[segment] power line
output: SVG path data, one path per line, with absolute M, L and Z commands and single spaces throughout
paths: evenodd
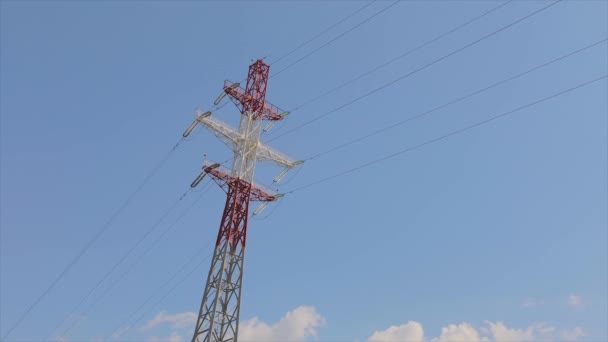
M 142 319 L 159 305 L 178 287 L 182 284 L 204 263 L 210 259 L 212 255 L 209 255 L 208 257 L 200 261 L 190 272 L 185 275 L 156 302 L 139 318 L 134 322 L 134 325 L 138 324 Z
M 307 188 L 364 168 L 382 162 L 413 150 L 417 149 L 435 142 L 443 140 L 454 135 L 459 134 L 479 126 L 484 125 L 497 119 L 502 118 L 514 113 L 568 93 L 583 87 L 607 78 L 607 74 L 594 79 L 540 99 L 506 112 L 446 134 L 439 137 L 405 149 L 389 155 L 339 173 L 291 190 L 285 194 L 291 194 Z M 203 260 L 168 291 L 148 310 L 137 319 L 134 323 L 129 326 L 116 337 L 120 337 L 139 322 L 192 274 L 197 269 L 209 258 Z M 166 286 L 174 277 L 189 265 L 202 250 L 199 250 L 195 256 L 191 258 L 170 278 L 159 288 L 159 290 Z M 156 293 L 151 296 L 134 312 L 121 324 L 117 330 L 133 317 L 148 302 L 156 295 Z
M 150 181 L 153 176 L 162 168 L 185 139 L 182 137 L 157 164 L 151 170 L 144 179 L 94 235 L 50 284 L 42 293 L 26 310 L 17 320 L 6 333 L 2 339 L 6 339 L 56 286 L 59 281 L 64 278 L 72 268 L 109 228 L 130 204 L 133 200 Z M 219 110 L 227 104 L 217 106 L 213 106 L 209 111 L 214 111 Z
M 99 296 L 95 302 L 90 305 L 88 309 L 84 313 L 85 315 L 92 310 L 99 301 L 109 293 L 111 289 L 129 274 L 134 268 L 160 241 L 173 227 L 183 219 L 186 215 L 198 202 L 203 197 L 201 193 L 194 202 L 185 210 L 181 213 L 175 221 L 164 230 L 132 264 Z M 209 180 L 199 191 L 188 190 L 178 201 L 178 202 L 182 200 L 188 192 L 202 192 L 209 186 L 210 182 Z M 61 336 L 65 335 L 79 323 L 79 319 L 64 330 Z M 155 223 L 154 227 L 161 223 L 175 205 L 175 204 Z M 118 265 L 118 262 L 98 284 L 97 287 L 115 270 Z M 64 317 L 63 322 L 53 330 L 57 330 L 73 312 Z M 137 246 L 137 244 L 129 251 L 129 255 Z M 219 164 L 224 164 L 231 159 L 227 159 Z M 123 257 L 119 262 L 123 262 L 126 257 Z M 83 300 L 78 306 L 79 306 L 85 301 Z M 140 243 L 144 238 L 137 242 Z
M 519 23 L 555 5 L 564 0 L 557 0 L 515 21 L 492 32 L 476 40 L 437 59 L 399 77 L 373 90 L 353 99 L 346 103 L 297 126 L 267 141 L 273 141 L 293 132 L 314 122 L 319 120 L 348 106 L 379 91 L 384 89 L 408 77 L 433 65 L 478 43 L 488 38 L 497 34 L 502 31 Z
M 139 318 L 132 323 L 126 326 L 125 330 L 120 331 L 121 327 L 125 326 L 139 311 L 167 285 L 193 261 L 210 245 L 216 241 L 212 240 L 204 247 L 196 252 L 196 254 L 189 258 L 187 262 L 180 267 L 180 269 L 173 274 L 151 295 L 134 311 L 114 329 L 114 338 L 118 338 L 123 335 L 142 320 L 147 315 L 162 302 L 180 285 L 189 277 L 205 262 L 211 258 L 212 254 L 209 255 L 201 261 L 189 272 L 182 277 L 176 284 L 163 294 L 161 298 L 157 301 L 147 310 L 139 316 Z
M 339 25 L 353 16 L 360 12 L 374 3 L 379 0 L 374 0 L 365 4 L 354 12 L 350 14 L 341 20 L 331 26 L 320 32 L 316 35 L 305 41 L 293 49 L 278 58 L 270 63 L 268 64 L 276 64 L 281 60 L 287 57 L 293 53 L 311 42 L 322 35 Z
M 312 160 L 363 140 L 399 126 L 413 120 L 427 115 L 461 101 L 513 80 L 564 59 L 589 49 L 602 43 L 607 41 L 608 39 L 604 38 L 591 44 L 556 58 L 515 75 L 473 92 L 446 103 L 393 124 L 384 127 L 373 132 L 357 138 L 327 150 L 308 157 L 306 160 Z
M 516 0 L 509 0 L 467 21 L 436 37 L 405 52 L 398 56 L 393 58 L 382 64 L 381 64 L 362 74 L 331 89 L 297 106 L 289 112 L 292 113 L 328 95 L 373 73 L 393 63 L 398 60 L 403 58 L 435 42 L 453 33 L 478 20 L 490 14 Z
M 59 282 L 64 277 L 92 246 L 109 228 L 118 217 L 129 205 L 135 197 L 170 158 L 175 150 L 179 147 L 183 140 L 181 138 L 169 151 L 163 159 L 148 173 L 146 177 L 110 217 L 95 234 L 75 256 L 71 260 L 63 270 L 58 275 L 36 299 L 7 331 L 3 338 L 6 339 L 40 303 L 55 287 Z
M 135 321 L 127 326 L 126 329 L 118 333 L 117 332 L 126 324 L 153 298 L 180 273 L 206 249 L 206 247 L 199 250 L 196 254 L 189 258 L 187 262 L 176 272 L 170 277 L 150 296 L 134 311 L 126 319 L 122 321 L 114 331 L 118 338 L 127 332 L 157 306 L 170 294 L 200 267 L 205 262 L 211 258 L 211 254 L 201 261 L 189 272 L 185 275 L 156 302 Z M 214 241 L 210 241 L 209 245 Z
M 155 222 L 126 252 L 102 277 L 96 284 L 78 303 L 62 320 L 52 331 L 51 335 L 61 327 L 67 320 L 71 316 L 82 306 L 103 283 L 115 272 L 118 267 L 124 263 L 127 258 L 131 256 L 136 249 L 147 237 L 157 229 L 160 225 L 186 196 L 190 193 L 190 189 L 189 189 L 181 195 Z M 86 312 L 90 311 L 100 299 L 104 297 L 113 286 L 122 280 L 129 270 L 128 270 L 117 280 L 100 296 L 99 296 L 97 301 L 89 307 Z M 179 220 L 168 226 L 169 227 L 159 236 L 161 237 L 165 235 Z M 140 257 L 146 254 L 158 242 L 159 238 L 157 238 L 149 248 Z M 76 325 L 78 320 L 68 328 L 61 334 L 64 335 Z M 180 215 L 180 219 L 187 211 L 187 210 Z M 53 337 L 50 335 L 49 339 Z
M 457 134 L 467 131 L 476 127 L 484 125 L 497 119 L 505 117 L 516 112 L 554 98 L 599 81 L 608 77 L 608 75 L 604 75 L 562 91 L 527 104 L 512 110 L 492 117 L 441 136 L 439 137 L 402 150 L 397 152 L 347 170 L 334 175 L 313 182 L 286 192 L 285 194 L 292 194 L 296 192 L 307 188 L 342 176 L 395 157 L 430 144 L 435 142 L 440 141 Z
M 364 5 L 357 10 L 341 20 L 324 30 L 319 33 L 313 37 L 305 41 L 295 48 L 286 53 L 276 60 L 271 63 L 269 61 L 268 64 L 271 65 L 275 64 L 291 54 L 314 40 L 324 34 L 353 16 L 374 3 L 379 0 L 374 0 Z M 308 56 L 306 56 L 288 66 L 283 70 L 281 72 L 294 65 Z M 310 54 L 311 54 L 330 44 L 326 44 L 323 46 L 318 48 Z M 334 38 L 334 41 L 345 35 L 347 32 L 345 32 L 339 37 Z M 246 81 L 246 77 L 242 79 L 237 83 L 242 83 Z M 348 32 L 352 31 L 355 28 L 351 28 Z M 359 23 L 357 26 L 361 25 L 363 23 Z M 366 19 L 368 22 L 371 18 Z M 220 108 L 224 106 L 222 105 Z
M 195 254 L 188 258 L 186 263 L 185 263 L 175 272 L 160 286 L 135 310 L 114 329 L 114 332 L 118 331 L 123 326 L 129 322 L 144 306 L 151 300 L 180 273 L 191 263 L 195 260 L 205 251 L 206 247 L 205 248 L 198 250 Z M 202 264 L 205 261 L 209 259 L 211 255 L 210 255 L 200 263 Z M 206 246 L 210 245 L 214 241 L 210 241 Z M 195 268 L 197 268 L 201 265 L 200 265 Z
M 274 77 L 278 75 L 297 64 L 303 60 L 309 57 L 321 49 L 329 45 L 369 21 L 399 3 L 399 0 L 396 0 L 390 4 L 366 19 L 339 35 L 317 48 L 300 58 L 293 62 L 289 64 L 285 67 L 272 75 L 271 77 Z
M 161 240 L 166 234 L 190 212 L 200 200 L 203 196 L 202 192 L 195 201 L 180 215 L 176 221 L 175 221 L 163 231 L 141 255 L 123 272 L 115 282 L 111 285 L 98 297 L 97 301 L 90 306 L 84 313 L 85 317 L 89 311 L 90 312 L 97 303 L 104 297 L 121 281 L 129 274 L 133 271 L 134 267 L 138 265 L 144 258 Z M 201 189 L 201 191 L 209 187 L 210 182 L 207 182 Z M 65 331 L 62 335 L 65 336 L 70 330 L 74 328 L 75 325 Z
M 161 162 L 155 169 L 153 169 L 152 173 L 148 175 L 144 181 L 136 190 L 119 209 L 102 228 L 94 237 L 93 239 L 89 241 L 85 247 L 68 266 L 64 269 L 62 273 L 60 273 L 59 277 L 55 279 L 47 289 L 34 303 L 17 321 L 14 326 L 10 329 L 5 336 L 6 339 L 9 335 L 22 321 L 45 297 L 67 273 L 79 260 L 86 252 L 97 240 L 109 227 L 116 218 L 128 205 L 135 196 L 136 194 L 140 192 L 144 185 L 148 183 L 149 179 L 156 173 L 169 158 L 172 152 L 178 147 L 181 142 L 181 139 L 169 153 L 169 155 L 164 159 Z M 382 12 L 395 5 L 399 1 L 396 1 L 383 10 L 377 13 L 373 16 L 366 20 L 369 20 Z M 532 14 L 532 15 L 537 13 L 561 1 L 559 0 Z M 352 28 L 348 31 L 342 34 L 343 35 L 351 31 L 363 23 L 359 23 L 358 25 Z M 317 51 L 321 48 L 327 45 L 327 44 L 313 51 L 311 54 Z M 100 284 L 99 282 L 97 287 L 93 289 L 93 291 L 89 293 L 89 296 Z M 526 19 L 527 17 L 518 20 L 520 21 Z M 279 72 L 279 73 L 287 69 L 285 68 Z M 125 259 L 123 257 L 119 263 Z M 393 82 L 386 85 L 387 86 L 395 82 Z M 376 91 L 371 93 L 365 96 L 370 95 Z M 106 278 L 108 277 L 104 277 L 101 282 Z M 290 192 L 292 192 L 300 189 L 297 189 Z M 296 63 L 301 60 L 300 58 Z M 508 26 L 516 24 L 514 23 Z M 274 138 L 273 140 L 278 138 L 278 137 Z M 380 88 L 375 91 L 382 89 Z M 307 54 L 304 58 L 308 56 Z M 138 243 L 142 241 L 141 239 Z M 113 267 L 112 271 L 115 269 Z M 504 6 L 505 4 L 500 5 Z M 481 39 L 485 39 L 487 37 Z M 106 274 L 106 276 L 108 275 L 110 274 Z M 84 299 L 88 298 L 88 296 Z M 292 65 L 288 66 L 289 67 Z M 357 100 L 353 101 L 354 102 Z

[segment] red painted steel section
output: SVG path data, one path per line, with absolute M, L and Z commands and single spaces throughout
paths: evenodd
M 248 217 L 248 211 L 250 196 L 250 185 L 236 178 L 228 184 L 228 189 L 227 198 L 216 242 L 216 246 L 220 246 L 223 240 L 227 240 L 230 246 L 230 251 L 234 253 L 239 242 L 244 248 L 246 241 L 246 236 Z
M 269 103 L 265 102 L 265 96 L 269 74 L 269 66 L 265 64 L 261 59 L 250 66 L 245 90 L 239 87 L 234 87 L 233 83 L 227 81 L 224 85 L 224 90 L 231 98 L 243 114 L 246 113 L 254 113 L 254 119 L 273 120 L 282 120 L 283 116 L 280 115 L 283 111 Z
M 271 68 L 259 59 L 249 67 L 249 70 L 245 92 L 247 96 L 243 105 L 244 112 L 253 114 L 255 119 L 257 119 L 261 111 L 264 107 L 267 84 L 268 84 L 269 70 Z
M 234 183 L 237 179 L 237 178 L 219 170 L 218 168 L 207 167 L 204 171 L 212 177 L 219 185 L 222 188 L 228 193 L 229 192 L 230 184 Z M 277 199 L 272 195 L 259 188 L 252 184 L 250 191 L 250 201 L 273 201 Z
M 249 204 L 251 199 L 264 200 L 274 200 L 275 198 L 246 182 L 215 169 L 207 168 L 206 172 L 213 176 L 223 187 L 227 187 L 227 198 L 217 239 L 216 246 L 220 246 L 223 240 L 229 243 L 231 252 L 234 252 L 239 243 L 244 247 L 246 243 L 246 238 Z M 248 68 L 249 70 L 245 92 L 238 100 L 242 104 L 241 111 L 242 115 L 252 115 L 252 119 L 257 120 L 263 119 L 263 110 L 265 106 L 265 99 L 270 67 L 261 60 L 258 60 Z M 232 96 L 228 90 L 225 91 Z

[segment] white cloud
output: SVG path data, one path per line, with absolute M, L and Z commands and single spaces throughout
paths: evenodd
M 522 303 L 522 307 L 525 308 L 530 308 L 539 306 L 544 304 L 545 303 L 541 300 L 539 300 L 530 298 L 525 300 Z
M 575 341 L 586 335 L 579 326 L 571 330 L 563 330 L 558 337 L 556 333 L 557 329 L 544 323 L 540 323 L 534 324 L 524 329 L 516 329 L 507 327 L 503 322 L 494 322 L 486 321 L 485 325 L 478 329 L 469 323 L 451 324 L 442 328 L 439 336 L 428 339 L 424 339 L 424 330 L 420 323 L 414 321 L 410 321 L 405 324 L 398 326 L 391 326 L 385 330 L 380 331 L 376 331 L 369 337 L 368 341 L 406 341 L 410 342 L 417 341 L 446 342 L 512 342 L 566 340 Z
M 391 326 L 387 329 L 382 331 L 376 331 L 369 337 L 368 341 L 389 342 L 387 341 L 404 342 L 420 342 L 424 340 L 424 333 L 422 325 L 419 323 L 414 321 L 410 321 L 402 325 L 396 326 Z
M 540 341 L 550 340 L 555 328 L 544 324 L 543 323 L 535 324 L 525 329 L 517 329 L 507 328 L 504 323 L 500 322 L 492 323 L 494 322 L 485 321 L 489 326 L 490 335 L 493 341 L 502 342 L 507 342 Z
M 441 335 L 438 337 L 431 340 L 434 342 L 457 341 L 487 341 L 487 338 L 481 338 L 477 330 L 468 323 L 462 323 L 460 324 L 451 324 L 441 329 Z
M 309 337 L 317 337 L 317 328 L 321 326 L 325 323 L 325 319 L 312 307 L 308 306 L 300 306 L 289 312 L 277 322 L 273 324 L 268 324 L 260 320 L 256 317 L 247 320 L 240 323 L 239 328 L 239 341 L 245 342 L 246 341 L 256 342 L 261 341 L 303 341 Z
M 439 336 L 426 338 L 422 324 L 415 321 L 409 321 L 401 325 L 390 326 L 384 330 L 374 331 L 366 341 L 371 342 L 426 342 L 514 342 L 537 341 L 578 341 L 586 335 L 582 327 L 575 327 L 569 330 L 558 330 L 554 327 L 543 323 L 537 323 L 524 328 L 514 328 L 508 327 L 502 322 L 485 321 L 483 326 L 476 328 L 472 324 L 465 322 L 447 325 L 440 330 Z M 318 328 L 325 324 L 325 320 L 312 306 L 300 306 L 288 312 L 275 323 L 267 323 L 256 317 L 241 322 L 239 326 L 239 340 L 243 342 L 276 341 L 303 341 L 318 337 Z M 193 327 L 197 316 L 194 312 L 184 312 L 171 315 L 165 312 L 160 312 L 139 330 L 146 331 L 163 324 L 168 323 L 172 329 L 180 329 Z M 147 342 L 181 342 L 185 341 L 182 335 L 174 330 L 171 335 L 165 338 L 153 337 L 149 338 Z M 579 296 L 576 300 L 576 306 L 583 303 Z
M 140 330 L 147 331 L 155 327 L 164 323 L 170 323 L 173 329 L 178 329 L 193 326 L 196 322 L 197 314 L 193 312 L 187 312 L 179 313 L 171 315 L 164 312 L 160 312 L 151 320 L 146 323 Z
M 584 307 L 586 305 L 585 304 L 581 296 L 579 295 L 572 294 L 568 296 L 567 301 L 568 305 L 573 308 L 580 309 Z
M 181 335 L 178 335 L 178 334 L 174 332 L 168 337 L 164 338 L 152 337 L 148 339 L 148 342 L 182 342 L 184 341 Z
M 111 338 L 114 340 L 116 340 L 120 339 L 121 336 L 129 330 L 131 329 L 131 325 L 127 325 L 120 328 L 119 328 L 111 334 Z
M 586 336 L 586 334 L 582 328 L 578 326 L 570 330 L 566 330 L 562 331 L 561 336 L 562 340 L 567 341 L 577 341 L 581 339 L 582 337 Z
M 240 322 L 239 329 L 239 341 L 245 342 L 248 341 L 303 341 L 310 337 L 317 337 L 317 328 L 325 323 L 325 319 L 320 315 L 316 311 L 313 307 L 307 306 L 300 306 L 289 312 L 277 322 L 272 324 L 265 323 L 256 317 Z M 172 329 L 193 328 L 196 322 L 197 316 L 195 312 L 187 312 L 172 314 L 161 312 L 139 329 L 142 331 L 148 331 L 164 323 L 169 323 Z M 183 342 L 183 337 L 174 331 L 172 335 L 166 338 L 152 337 L 147 340 L 150 342 L 157 342 L 161 341 L 176 342 Z

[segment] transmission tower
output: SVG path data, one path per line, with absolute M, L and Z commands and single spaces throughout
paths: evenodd
M 279 180 L 290 169 L 301 163 L 260 142 L 261 132 L 270 128 L 275 121 L 284 119 L 287 113 L 265 101 L 266 92 L 269 75 L 269 66 L 260 59 L 250 65 L 245 90 L 239 84 L 225 80 L 222 92 L 213 104 L 218 105 L 227 95 L 240 111 L 241 115 L 238 130 L 214 117 L 211 112 L 203 112 L 197 109 L 196 118 L 182 136 L 187 137 L 197 125 L 201 124 L 233 150 L 232 169 L 226 170 L 217 163 L 203 161 L 203 170 L 190 186 L 195 187 L 208 174 L 226 192 L 227 196 L 218 234 L 193 337 L 192 342 L 237 341 L 247 227 L 250 201 L 258 201 L 262 202 L 253 214 L 259 213 L 268 202 L 274 201 L 283 196 L 253 182 L 256 161 L 268 162 L 285 168 L 274 181 Z M 270 121 L 263 129 L 263 120 Z

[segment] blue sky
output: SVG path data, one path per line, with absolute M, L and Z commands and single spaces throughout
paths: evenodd
M 192 312 L 197 312 L 225 197 L 213 183 L 177 202 L 199 171 L 204 155 L 219 162 L 229 158 L 229 150 L 206 130 L 183 142 L 95 243 L 6 339 L 7 331 L 162 160 L 192 120 L 194 107 L 210 108 L 225 79 L 242 80 L 252 60 L 268 56 L 272 72 L 280 70 L 392 3 L 378 1 L 275 65 L 272 61 L 366 4 L 361 1 L 128 1 L 1 1 L 0 6 L 0 161 L 0 267 L 0 336 L 6 340 L 109 340 L 125 321 L 133 326 L 119 338 L 132 341 L 189 340 L 193 330 Z M 375 339 L 513 340 L 548 339 L 607 340 L 607 111 L 607 83 L 604 79 L 446 139 L 290 194 L 250 221 L 241 316 L 243 340 L 274 339 L 344 341 Z M 453 100 L 608 37 L 608 1 L 564 1 L 326 117 L 272 141 L 276 148 L 303 159 Z M 501 4 L 495 1 L 402 1 L 271 79 L 266 99 L 289 110 Z M 278 186 L 284 193 L 487 119 L 607 74 L 608 49 L 605 42 L 396 128 L 307 162 Z M 266 141 L 456 50 L 549 4 L 542 1 L 515 1 L 357 82 L 296 111 L 262 138 Z M 150 228 L 155 229 L 55 332 L 57 326 Z M 256 177 L 267 184 L 280 170 L 260 164 Z M 235 124 L 238 111 L 230 104 L 213 114 Z M 130 320 L 126 320 L 147 298 L 153 298 Z

